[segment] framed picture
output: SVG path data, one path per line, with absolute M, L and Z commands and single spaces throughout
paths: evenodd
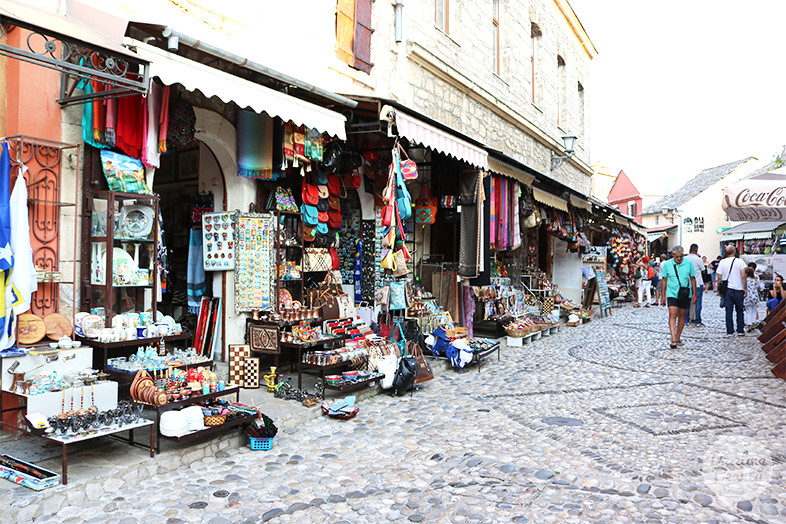
M 178 174 L 177 178 L 181 181 L 185 180 L 198 179 L 199 175 L 199 149 L 191 149 L 193 150 L 182 151 L 178 153 Z

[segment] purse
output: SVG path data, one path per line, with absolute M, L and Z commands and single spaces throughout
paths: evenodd
M 389 309 L 392 310 L 406 309 L 405 288 L 405 281 L 392 281 L 389 283 L 390 293 Z
M 379 266 L 383 269 L 389 269 L 395 272 L 397 267 L 394 253 L 393 253 L 392 249 L 388 249 L 386 254 L 383 257 Z
M 417 165 L 414 161 L 410 160 L 408 156 L 401 145 L 397 144 L 398 149 L 404 156 L 406 160 L 400 162 L 400 168 L 402 175 L 405 180 L 412 180 L 417 179 L 418 175 L 417 169 Z
M 432 224 L 436 221 L 437 205 L 437 199 L 432 195 L 428 184 L 423 184 L 422 188 L 416 201 L 415 214 L 415 224 Z
M 381 305 L 386 311 L 389 307 L 389 300 L 390 290 L 389 286 L 383 286 L 376 291 L 375 298 L 375 305 Z
M 315 206 L 304 203 L 302 204 L 300 209 L 303 219 L 304 224 L 311 226 L 315 226 L 318 222 L 318 211 Z
M 395 266 L 393 270 L 393 275 L 396 277 L 400 277 L 408 275 L 409 271 L 404 254 L 403 250 L 397 250 L 394 255 L 395 262 Z
M 317 272 L 330 271 L 333 265 L 333 261 L 329 251 L 327 248 L 315 248 L 311 247 L 304 250 L 303 269 L 304 272 Z
M 401 219 L 408 220 L 412 215 L 412 204 L 410 194 L 406 187 L 401 171 L 400 161 L 399 158 L 398 151 L 395 147 L 393 150 L 394 156 L 394 162 L 396 178 L 396 184 L 395 195 L 396 205 Z
M 719 294 L 719 295 L 723 295 L 727 292 L 728 286 L 728 280 L 722 280 L 722 281 L 718 283 L 717 290 Z M 736 262 L 736 258 L 734 258 L 732 262 L 730 267 L 729 274 L 730 276 L 734 265 L 734 262 Z M 721 307 L 725 307 L 725 304 L 724 306 Z
M 690 288 L 682 286 L 680 281 L 676 265 L 675 263 L 674 268 L 675 274 L 677 278 L 679 288 L 678 291 L 677 299 L 682 302 L 690 300 Z
M 377 323 L 378 327 L 378 335 L 386 340 L 390 337 L 393 330 L 392 318 L 389 311 L 385 312 L 380 312 Z
M 419 384 L 433 379 L 434 375 L 429 363 L 423 354 L 421 346 L 414 342 L 410 342 L 410 353 L 415 360 L 417 367 L 417 371 L 414 383 Z
M 319 191 L 317 186 L 308 182 L 308 181 L 304 176 L 302 187 L 302 198 L 303 204 L 307 204 L 312 206 L 316 206 L 320 198 Z

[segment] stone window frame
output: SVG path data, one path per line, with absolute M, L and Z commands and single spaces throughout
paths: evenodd
M 336 52 L 339 59 L 351 67 L 368 74 L 374 65 L 371 60 L 371 36 L 374 31 L 372 27 L 372 6 L 373 0 L 337 0 L 336 9 Z

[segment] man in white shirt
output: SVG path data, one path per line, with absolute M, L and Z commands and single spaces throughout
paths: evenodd
M 704 325 L 701 320 L 701 314 L 704 286 L 701 280 L 701 276 L 706 267 L 698 253 L 698 245 L 694 243 L 689 247 L 689 253 L 686 258 L 692 262 L 695 268 L 697 284 L 696 301 L 691 305 L 689 318 L 686 325 L 690 326 L 692 321 L 696 327 L 703 327 Z
M 742 261 L 735 257 L 736 249 L 734 246 L 730 245 L 725 247 L 725 257 L 717 267 L 718 282 L 722 281 L 727 283 L 727 289 L 722 299 L 725 301 L 726 317 L 726 326 L 727 336 L 734 336 L 733 310 L 736 310 L 737 324 L 737 336 L 745 336 L 744 323 L 743 302 L 747 292 L 747 278 L 745 274 L 746 264 Z

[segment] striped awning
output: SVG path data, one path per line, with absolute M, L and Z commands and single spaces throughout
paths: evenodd
M 542 204 L 565 212 L 569 212 L 567 201 L 559 197 L 555 196 L 540 189 L 533 187 L 533 196 L 536 201 Z
M 407 138 L 411 141 L 463 161 L 477 168 L 487 170 L 489 166 L 487 151 L 447 132 L 396 109 L 395 114 L 395 120 L 399 135 Z
M 499 160 L 492 156 L 488 156 L 488 169 L 494 173 L 512 178 L 526 185 L 531 185 L 535 177 L 528 173 L 511 165 Z
M 591 205 L 589 201 L 580 198 L 572 195 L 570 197 L 570 202 L 573 206 L 587 211 L 591 211 Z

